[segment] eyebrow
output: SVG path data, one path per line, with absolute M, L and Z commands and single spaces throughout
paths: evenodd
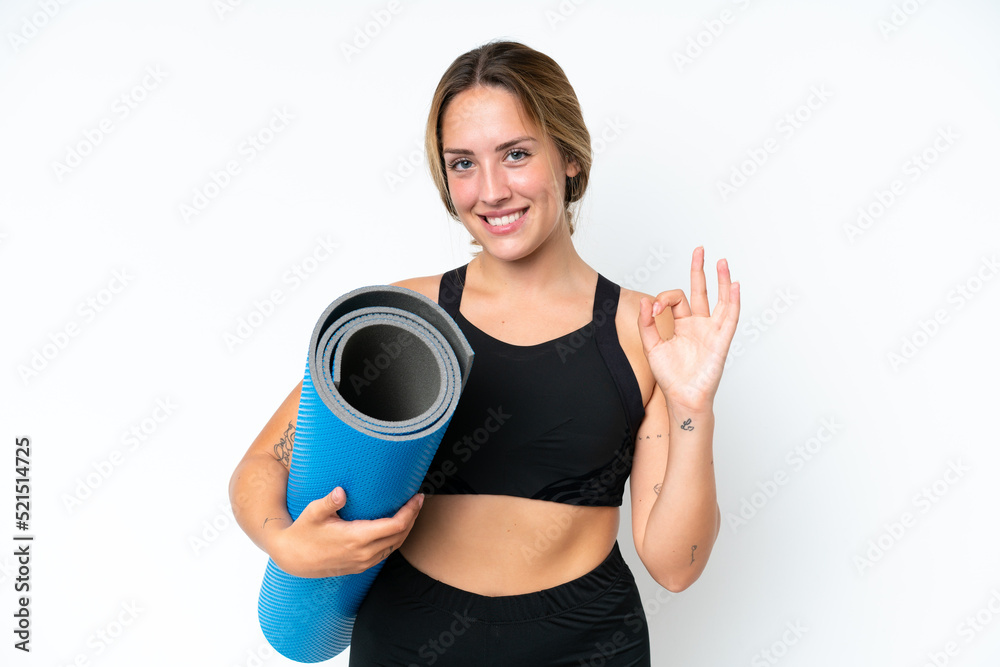
M 529 136 L 523 136 L 511 140 L 499 145 L 495 147 L 495 152 L 500 152 L 517 144 L 525 141 L 536 142 L 537 140 Z M 441 154 L 448 153 L 459 155 L 474 155 L 474 151 L 467 149 L 444 148 Z

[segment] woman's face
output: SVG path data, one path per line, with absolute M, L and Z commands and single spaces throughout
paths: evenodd
M 523 116 L 518 100 L 506 90 L 492 87 L 477 87 L 462 92 L 452 99 L 442 119 L 441 139 L 449 190 L 459 218 L 485 251 L 501 259 L 514 260 L 528 255 L 556 234 L 569 233 L 564 217 L 565 178 L 575 176 L 579 170 L 575 163 L 565 164 L 554 142 Z

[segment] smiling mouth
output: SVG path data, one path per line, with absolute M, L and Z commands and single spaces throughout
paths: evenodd
M 506 226 L 518 220 L 527 211 L 527 207 L 517 212 L 498 218 L 494 218 L 483 216 L 478 216 L 492 226 Z

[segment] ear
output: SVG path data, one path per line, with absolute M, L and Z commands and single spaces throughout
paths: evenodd
M 568 178 L 572 178 L 579 174 L 581 170 L 578 164 L 575 160 L 571 159 L 567 162 L 566 169 L 566 175 Z

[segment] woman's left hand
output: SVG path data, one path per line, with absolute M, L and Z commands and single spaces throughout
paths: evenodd
M 723 258 L 717 263 L 719 296 L 714 313 L 710 313 L 704 269 L 704 248 L 700 246 L 693 251 L 691 274 L 691 306 L 681 289 L 660 292 L 652 302 L 646 297 L 641 297 L 638 325 L 644 351 L 655 379 L 666 397 L 668 405 L 699 411 L 710 410 L 721 378 L 727 354 L 737 326 L 740 307 L 739 283 L 732 283 L 727 262 Z M 667 309 L 671 309 L 674 320 L 674 335 L 668 339 L 662 339 L 653 318 Z

